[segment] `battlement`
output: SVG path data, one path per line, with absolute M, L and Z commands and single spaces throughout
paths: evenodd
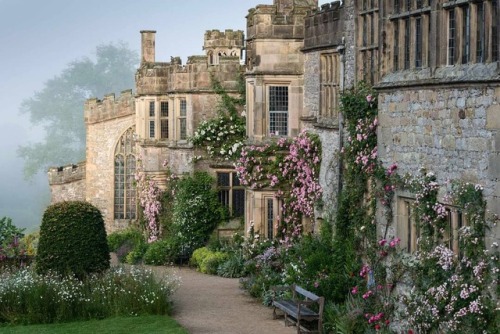
M 207 49 L 220 47 L 231 48 L 244 48 L 244 32 L 240 30 L 235 31 L 227 28 L 224 32 L 217 30 L 206 30 L 204 37 L 204 45 L 203 49 Z
M 330 3 L 324 4 L 319 8 L 309 11 L 305 19 L 305 26 L 304 51 L 312 49 L 324 48 L 342 45 L 342 38 L 344 30 L 344 18 L 347 16 L 343 14 L 344 8 L 341 1 L 336 1 Z
M 86 165 L 85 161 L 84 161 L 77 164 L 73 164 L 65 166 L 57 167 L 53 167 L 49 168 L 48 173 L 49 185 L 58 185 L 70 183 L 81 180 L 85 179 L 86 169 Z
M 255 9 L 250 9 L 247 17 L 247 36 L 248 40 L 264 38 L 293 39 L 300 39 L 304 38 L 304 17 L 312 10 L 316 9 L 318 4 L 318 0 L 274 0 L 274 5 L 258 5 Z
M 84 115 L 86 124 L 90 124 L 124 116 L 135 114 L 135 100 L 131 89 L 120 92 L 121 93 L 117 100 L 114 94 L 108 94 L 101 100 L 95 98 L 89 99 L 85 102 L 84 109 Z

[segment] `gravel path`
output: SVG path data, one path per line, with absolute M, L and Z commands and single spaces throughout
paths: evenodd
M 173 312 L 172 317 L 192 334 L 291 334 L 296 333 L 296 327 L 286 327 L 282 318 L 273 320 L 272 309 L 264 306 L 257 300 L 251 297 L 239 287 L 239 279 L 225 278 L 202 274 L 188 267 L 182 267 L 144 266 L 161 275 L 165 273 L 175 275 L 181 279 L 181 284 L 173 296 Z M 116 255 L 111 253 L 111 265 L 118 265 Z
M 283 319 L 273 320 L 272 310 L 262 305 L 239 288 L 239 280 L 201 274 L 192 269 L 184 267 L 168 269 L 180 277 L 182 282 L 180 287 L 173 296 L 174 308 L 173 318 L 175 319 L 192 334 L 203 334 L 207 333 L 228 334 L 289 334 L 296 333 L 296 327 L 285 327 Z

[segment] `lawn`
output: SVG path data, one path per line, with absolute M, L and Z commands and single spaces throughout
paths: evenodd
M 6 326 L 0 327 L 0 333 L 25 334 L 65 334 L 69 333 L 74 334 L 86 334 L 90 333 L 115 334 L 156 333 L 181 334 L 188 334 L 187 330 L 183 328 L 174 320 L 168 316 L 164 315 L 146 315 L 148 316 L 128 317 L 119 317 L 109 318 L 102 320 L 95 320 L 79 322 L 62 323 L 42 325 L 18 326 Z

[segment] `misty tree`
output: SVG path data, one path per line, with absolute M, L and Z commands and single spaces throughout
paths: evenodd
M 94 97 L 100 98 L 106 94 L 113 93 L 117 94 L 123 90 L 133 88 L 135 68 L 139 59 L 137 52 L 131 50 L 123 43 L 101 45 L 96 47 L 95 60 L 87 57 L 69 63 L 62 73 L 47 81 L 42 90 L 35 92 L 33 96 L 24 100 L 21 105 L 21 113 L 29 114 L 31 124 L 39 126 L 43 126 L 45 130 L 45 137 L 43 141 L 29 144 L 18 148 L 18 155 L 24 159 L 24 173 L 27 178 L 32 178 L 38 171 L 45 171 L 51 166 L 59 166 L 82 161 L 85 156 L 85 127 L 83 113 L 84 102 L 89 98 Z

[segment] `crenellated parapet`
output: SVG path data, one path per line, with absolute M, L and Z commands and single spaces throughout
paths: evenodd
M 224 49 L 231 50 L 233 49 L 240 50 L 244 47 L 244 32 L 240 30 L 235 31 L 228 29 L 223 32 L 216 30 L 209 30 L 205 32 L 204 39 L 204 44 L 203 49 L 207 51 L 210 50 Z
M 77 164 L 73 164 L 65 166 L 57 167 L 53 167 L 49 168 L 48 173 L 49 185 L 51 186 L 55 185 L 59 185 L 71 183 L 85 179 L 86 167 L 85 161 Z
M 304 38 L 304 18 L 308 12 L 316 8 L 318 4 L 318 0 L 274 0 L 274 5 L 258 5 L 255 9 L 250 9 L 247 17 L 247 40 L 266 38 L 273 39 L 300 39 Z
M 305 19 L 305 27 L 304 50 L 323 48 L 341 45 L 344 32 L 344 19 L 346 16 L 344 12 L 344 7 L 341 1 L 336 1 L 330 3 L 324 4 L 319 8 L 310 11 Z
M 242 31 L 225 30 L 224 32 L 217 30 L 210 30 L 205 33 L 204 49 L 207 55 L 194 55 L 189 57 L 185 65 L 183 65 L 180 57 L 171 57 L 170 62 L 143 62 L 136 73 L 136 80 L 137 96 L 146 96 L 163 95 L 171 93 L 187 91 L 212 91 L 211 80 L 212 75 L 228 89 L 233 89 L 235 80 L 235 73 L 241 72 L 240 57 L 244 41 L 244 35 Z M 148 53 L 154 53 L 152 50 Z
M 115 94 L 107 94 L 102 100 L 96 99 L 98 98 L 89 99 L 85 102 L 84 109 L 84 115 L 86 124 L 90 124 L 120 117 L 131 115 L 135 113 L 135 100 L 131 90 L 124 90 L 116 100 Z

